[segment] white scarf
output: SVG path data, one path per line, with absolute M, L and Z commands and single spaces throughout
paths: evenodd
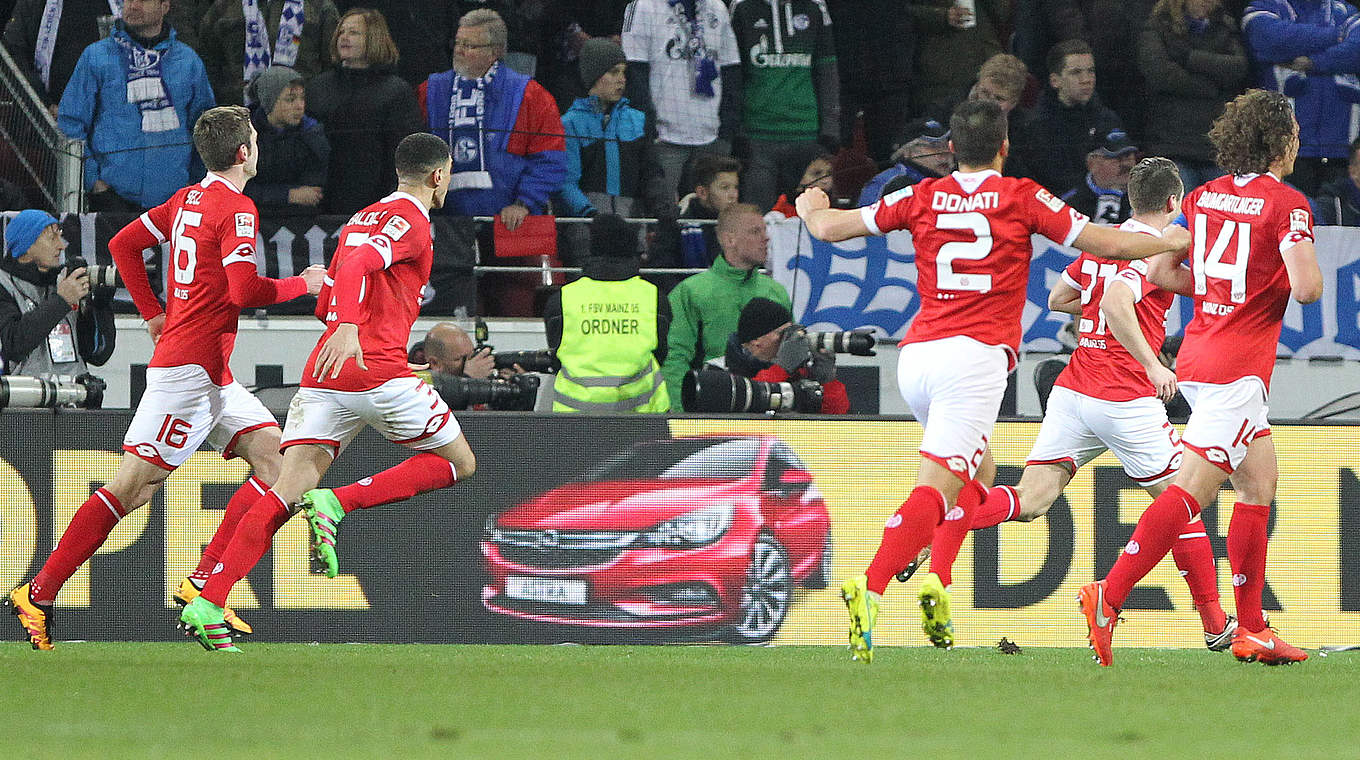
M 41 18 L 35 49 L 34 65 L 45 87 L 50 87 L 50 71 L 60 20 L 63 10 L 63 0 L 46 0 Z M 121 18 L 122 0 L 107 0 L 114 19 Z
M 242 0 L 242 9 L 245 22 L 245 41 L 243 67 L 243 81 L 247 83 L 272 65 L 294 67 L 298 54 L 304 23 L 304 0 L 284 0 L 278 33 L 272 52 L 267 36 L 267 26 L 256 0 Z M 247 105 L 251 105 L 249 95 L 245 95 Z

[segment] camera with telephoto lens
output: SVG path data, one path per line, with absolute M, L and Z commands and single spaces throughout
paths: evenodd
M 482 404 L 499 411 L 532 411 L 535 407 L 541 379 L 534 374 L 517 374 L 506 380 L 498 377 L 484 378 L 470 378 L 435 372 L 431 376 L 430 383 L 452 410 L 463 410 Z
M 34 377 L 24 376 L 0 376 L 0 409 L 11 408 L 44 408 L 73 407 L 89 409 L 101 409 L 106 384 L 103 379 L 87 373 L 75 377 L 67 376 Z
M 808 413 L 820 413 L 823 397 L 822 386 L 813 380 L 804 379 L 788 382 L 763 382 L 732 374 L 724 370 L 710 367 L 691 371 L 684 378 L 682 388 L 683 409 L 687 411 L 716 413 L 775 412 L 794 411 Z
M 86 268 L 91 288 L 106 288 L 113 289 L 123 286 L 115 266 L 109 265 L 89 265 L 81 256 L 69 256 L 66 261 L 66 266 L 68 273 L 82 267 Z
M 813 351 L 824 350 L 836 353 L 844 353 L 861 356 L 876 356 L 874 349 L 876 342 L 871 330 L 857 330 L 842 332 L 807 332 L 806 336 Z
M 489 329 L 485 321 L 479 317 L 474 322 L 474 341 L 476 350 L 489 349 L 492 353 L 495 369 L 513 369 L 517 364 L 527 372 L 555 373 L 561 366 L 556 357 L 555 352 L 549 349 L 529 351 L 518 351 L 496 352 L 493 346 L 488 343 Z

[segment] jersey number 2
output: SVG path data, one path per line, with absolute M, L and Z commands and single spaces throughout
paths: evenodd
M 196 241 L 186 233 L 188 228 L 198 228 L 202 220 L 202 213 L 180 209 L 177 213 L 172 226 L 172 275 L 175 283 L 183 285 L 193 284 L 196 267 Z
M 952 241 L 941 246 L 937 254 L 936 266 L 937 288 L 943 290 L 978 292 L 989 292 L 992 287 L 992 276 L 984 274 L 954 272 L 953 265 L 954 260 L 978 261 L 986 258 L 992 251 L 993 242 L 990 223 L 986 216 L 978 212 L 942 213 L 937 216 L 936 229 L 961 230 L 971 231 L 977 238 L 972 241 Z

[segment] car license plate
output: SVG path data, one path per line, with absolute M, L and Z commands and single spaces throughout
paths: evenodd
M 587 582 L 579 580 L 540 578 L 534 577 L 509 576 L 506 580 L 505 592 L 507 596 L 517 599 L 560 604 L 583 605 L 587 604 Z

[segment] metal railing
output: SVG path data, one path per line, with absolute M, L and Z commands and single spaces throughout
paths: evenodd
M 69 138 L 59 130 L 54 119 L 6 49 L 0 45 L 0 144 L 0 175 L 19 185 L 25 192 L 30 203 L 41 199 L 39 204 L 54 213 L 80 213 L 83 209 L 83 141 Z

